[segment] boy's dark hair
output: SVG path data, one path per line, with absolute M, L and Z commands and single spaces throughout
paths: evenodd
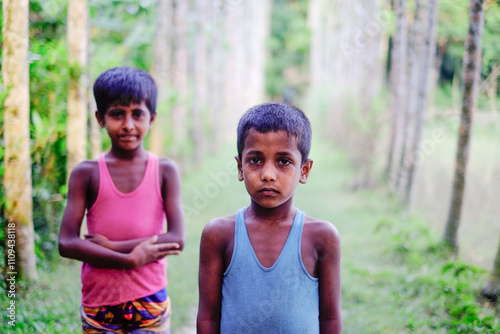
M 137 68 L 127 67 L 116 67 L 107 70 L 98 76 L 94 84 L 93 89 L 98 112 L 103 118 L 109 106 L 121 105 L 128 106 L 132 103 L 138 103 L 144 101 L 152 116 L 156 113 L 157 93 L 157 87 L 152 77 L 145 71 Z
M 271 131 L 275 132 L 282 130 L 297 138 L 298 148 L 302 156 L 302 164 L 307 160 L 310 151 L 312 132 L 309 120 L 301 110 L 291 105 L 280 103 L 265 103 L 251 108 L 240 119 L 237 130 L 237 143 L 238 155 L 240 159 L 244 148 L 245 141 L 249 131 L 253 129 L 261 133 L 265 133 Z

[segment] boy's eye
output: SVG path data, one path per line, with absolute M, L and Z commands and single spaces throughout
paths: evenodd
M 279 159 L 278 162 L 280 165 L 286 166 L 292 163 L 291 162 L 289 159 L 283 158 L 281 159 Z
M 256 164 L 260 163 L 261 159 L 256 157 L 252 157 L 248 159 L 248 162 L 252 164 Z
M 140 110 L 137 110 L 133 112 L 133 116 L 136 118 L 140 118 L 144 117 L 144 112 Z
M 124 113 L 122 111 L 118 110 L 112 110 L 110 111 L 109 111 L 108 115 L 113 118 L 117 118 L 122 117 Z

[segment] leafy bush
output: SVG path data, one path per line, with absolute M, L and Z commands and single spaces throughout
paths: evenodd
M 494 315 L 499 312 L 497 305 L 482 304 L 479 297 L 482 286 L 487 277 L 487 271 L 483 269 L 449 258 L 449 252 L 438 242 L 432 240 L 432 234 L 423 220 L 413 216 L 398 221 L 388 218 L 384 218 L 377 224 L 375 231 L 390 237 L 391 242 L 386 245 L 386 254 L 401 265 L 397 273 L 391 273 L 396 276 L 400 275 L 398 282 L 400 295 L 397 301 L 403 305 L 409 305 L 410 311 L 407 327 L 411 332 L 428 329 L 439 332 L 444 329 L 446 333 L 500 333 L 500 319 Z

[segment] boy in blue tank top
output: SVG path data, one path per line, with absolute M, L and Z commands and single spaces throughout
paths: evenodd
M 243 181 L 251 199 L 250 205 L 240 210 L 234 215 L 216 218 L 207 224 L 201 238 L 199 281 L 199 307 L 197 321 L 198 334 L 219 333 L 264 333 L 324 333 L 333 334 L 343 332 L 340 308 L 341 285 L 340 276 L 340 238 L 337 230 L 331 223 L 308 216 L 293 206 L 293 196 L 298 183 L 306 183 L 313 163 L 308 157 L 311 140 L 311 128 L 307 117 L 298 109 L 289 105 L 277 103 L 268 103 L 251 108 L 241 118 L 238 127 L 237 149 L 238 179 Z

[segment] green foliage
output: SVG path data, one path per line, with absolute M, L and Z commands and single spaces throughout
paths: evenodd
M 39 259 L 49 259 L 53 257 L 56 249 L 59 223 L 64 206 L 63 195 L 60 191 L 62 185 L 66 184 L 66 105 L 68 81 L 71 70 L 68 61 L 68 54 L 65 36 L 66 7 L 64 1 L 53 0 L 32 2 L 30 22 L 30 56 L 31 62 L 30 66 L 31 138 L 32 145 L 31 149 L 33 190 L 33 221 L 35 229 L 35 253 Z M 45 265 L 45 261 L 38 261 L 41 266 Z
M 453 57 L 460 59 L 463 57 L 465 39 L 468 29 L 468 10 L 469 0 L 447 0 L 443 1 L 439 1 L 438 34 L 439 38 L 441 39 L 441 43 L 445 42 L 448 46 L 448 53 Z
M 483 73 L 489 73 L 492 69 L 492 63 L 496 63 L 497 66 L 500 65 L 500 40 L 498 37 L 500 34 L 500 3 L 491 6 L 486 10 L 485 15 L 485 23 L 483 41 Z
M 91 37 L 92 41 L 91 58 L 91 73 L 94 78 L 108 68 L 118 66 L 133 66 L 148 70 L 153 58 L 152 46 L 154 40 L 155 26 L 150 23 L 156 21 L 155 0 L 131 0 L 123 1 L 89 0 L 91 19 Z
M 453 69 L 455 60 L 461 63 L 463 58 L 465 42 L 468 30 L 469 19 L 468 15 L 469 5 L 469 0 L 445 0 L 439 2 L 438 37 L 439 45 L 446 47 L 446 56 L 443 60 L 443 66 Z M 483 56 L 482 54 L 483 66 L 482 73 L 484 78 L 491 72 L 493 63 L 500 64 L 500 40 L 498 37 L 500 33 L 500 3 L 496 3 L 488 8 L 485 12 L 485 26 L 483 32 L 482 44 Z M 460 65 L 457 71 L 461 71 Z M 451 65 L 446 63 L 451 61 Z M 454 75 L 460 75 L 458 72 Z
M 79 264 L 65 262 L 56 267 L 45 267 L 39 270 L 40 280 L 27 286 L 24 282 L 18 282 L 18 291 L 15 299 L 16 311 L 16 323 L 15 327 L 8 327 L 6 307 L 1 312 L 1 316 L 7 320 L 0 323 L 0 332 L 5 333 L 17 333 L 21 334 L 28 333 L 76 333 L 80 331 L 80 323 L 78 308 L 80 304 Z M 5 286 L 0 287 L 0 305 L 8 305 L 10 300 L 4 290 Z
M 400 301 L 423 306 L 430 317 L 422 318 L 413 317 L 408 323 L 406 327 L 412 331 L 426 328 L 430 330 L 446 329 L 446 333 L 496 333 L 500 331 L 500 319 L 495 318 L 496 309 L 481 304 L 478 299 L 482 284 L 486 278 L 487 272 L 480 268 L 455 260 L 448 260 L 448 253 L 439 243 L 432 241 L 432 236 L 423 219 L 411 216 L 398 222 L 390 219 L 382 219 L 374 230 L 378 233 L 383 233 L 392 239 L 391 243 L 386 244 L 387 255 L 393 257 L 401 264 L 405 279 L 401 283 Z
M 266 92 L 274 98 L 282 96 L 286 89 L 291 89 L 300 94 L 305 89 L 306 83 L 305 77 L 308 70 L 308 59 L 310 40 L 310 33 L 308 28 L 306 19 L 307 15 L 307 2 L 296 0 L 278 0 L 273 2 L 272 18 L 271 23 L 271 35 L 267 45 L 270 52 L 266 67 Z

